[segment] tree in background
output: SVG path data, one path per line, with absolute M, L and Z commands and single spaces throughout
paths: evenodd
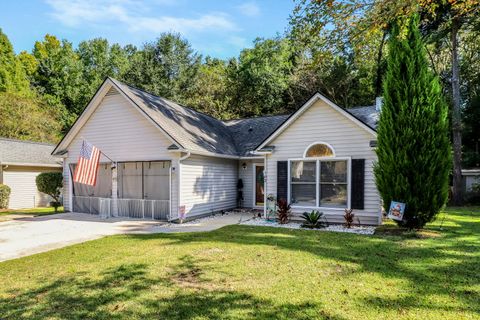
M 43 41 L 37 41 L 34 46 L 33 55 L 38 62 L 38 66 L 33 78 L 33 83 L 40 94 L 45 95 L 48 101 L 55 101 L 62 104 L 70 113 L 78 115 L 82 110 L 84 106 L 80 104 L 82 92 L 81 77 L 81 64 L 77 55 L 75 52 L 71 43 L 65 40 L 60 41 L 54 36 L 46 34 Z M 71 125 L 66 122 L 65 126 Z
M 11 43 L 6 35 L 5 35 L 0 28 L 0 92 L 16 93 L 22 96 L 31 96 L 30 85 L 28 79 L 22 64 L 15 54 Z
M 350 107 L 362 105 L 371 105 L 374 94 L 373 90 L 373 86 L 369 79 L 368 72 L 363 68 L 359 69 L 353 61 L 353 57 L 343 56 L 336 56 L 332 54 L 324 53 L 322 58 L 315 62 L 310 59 L 308 54 L 304 53 L 297 60 L 292 79 L 292 83 L 289 89 L 290 99 L 290 106 L 289 111 L 293 112 L 296 108 L 303 103 L 317 91 L 327 96 L 330 100 L 343 107 Z
M 79 99 L 78 106 L 76 109 L 84 108 L 88 103 L 106 77 L 110 77 L 122 79 L 130 67 L 130 60 L 132 56 L 136 51 L 135 47 L 130 45 L 123 47 L 118 44 L 109 44 L 108 40 L 100 38 L 80 42 L 77 49 L 75 51 L 81 64 L 81 84 L 82 88 Z
M 289 40 L 278 37 L 273 39 L 255 39 L 253 49 L 244 49 L 240 54 L 236 70 L 232 70 L 231 79 L 236 91 L 234 99 L 237 103 L 236 110 L 243 117 L 283 113 L 285 112 L 285 99 L 287 91 L 290 85 L 291 74 L 293 70 L 293 51 Z
M 232 107 L 233 103 L 229 90 L 228 79 L 228 63 L 223 60 L 214 58 L 207 57 L 204 62 L 199 68 L 195 81 L 188 91 L 188 95 L 186 98 L 186 105 L 219 119 L 229 119 L 239 116 Z
M 433 219 L 448 199 L 448 178 L 451 158 L 448 128 L 448 108 L 443 98 L 441 86 L 437 78 L 428 68 L 425 50 L 418 27 L 418 17 L 414 16 L 409 22 L 406 38 L 401 38 L 399 25 L 394 25 L 388 45 L 389 53 L 383 93 L 384 102 L 378 128 L 378 145 L 377 149 L 378 161 L 374 169 L 377 186 L 385 205 L 388 206 L 392 200 L 405 202 L 407 206 L 403 221 L 398 224 L 410 228 L 420 228 Z
M 133 55 L 131 67 L 124 75 L 123 80 L 132 85 L 147 91 L 153 94 L 161 96 L 179 103 L 185 103 L 187 99 L 187 93 L 194 83 L 201 64 L 201 56 L 194 51 L 188 41 L 184 39 L 178 33 L 164 33 L 154 42 L 146 43 L 141 50 L 138 51 Z
M 26 55 L 22 54 L 18 56 L 15 55 L 13 48 L 7 36 L 0 31 L 0 113 L 1 117 L 0 126 L 0 136 L 25 140 L 32 140 L 49 142 L 58 140 L 61 126 L 57 121 L 59 121 L 58 110 L 50 106 L 30 88 L 30 83 L 28 78 L 35 68 L 35 62 Z
M 451 115 L 452 121 L 453 161 L 453 188 L 452 203 L 460 206 L 463 202 L 463 185 L 461 169 L 462 169 L 462 110 L 460 66 L 459 47 L 459 37 L 463 28 L 469 28 L 480 27 L 480 6 L 478 1 L 472 1 L 468 0 L 462 1 L 432 0 L 421 0 L 421 10 L 423 14 L 423 29 L 428 34 L 428 38 L 435 42 L 443 42 L 447 37 L 450 47 L 451 71 L 450 76 L 452 100 L 452 110 Z
M 53 106 L 49 105 L 40 98 L 36 98 L 22 97 L 12 93 L 0 93 L 0 113 L 1 117 L 0 126 L 0 137 L 4 137 L 8 138 L 46 142 L 58 142 L 61 137 L 62 124 L 61 117 L 65 110 L 59 109 L 62 106 Z
M 58 207 L 61 206 L 60 200 L 61 190 L 63 186 L 63 174 L 60 172 L 44 172 L 37 175 L 36 179 L 36 183 L 38 191 L 46 194 L 53 198 L 53 201 L 49 204 L 55 209 L 55 213 L 59 212 L 58 211 Z

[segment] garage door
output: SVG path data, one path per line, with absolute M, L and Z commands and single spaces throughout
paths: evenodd
M 15 209 L 36 207 L 43 206 L 47 206 L 50 201 L 50 197 L 42 193 L 38 192 L 35 181 L 36 177 L 42 171 L 9 171 L 7 170 L 3 172 L 4 184 L 11 188 L 11 192 L 9 204 L 9 208 Z

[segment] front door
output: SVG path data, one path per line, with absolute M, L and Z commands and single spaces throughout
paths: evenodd
M 263 206 L 264 204 L 264 194 L 265 196 L 264 189 L 264 166 L 262 165 L 255 165 L 255 206 Z

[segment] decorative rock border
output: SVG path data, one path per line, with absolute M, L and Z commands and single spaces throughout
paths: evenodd
M 307 230 L 326 231 L 338 232 L 359 234 L 366 235 L 373 235 L 376 228 L 372 226 L 354 226 L 351 228 L 347 228 L 342 225 L 333 224 L 327 227 L 323 228 L 315 229 L 305 228 L 301 227 L 301 223 L 295 222 L 291 222 L 287 224 L 280 224 L 275 221 L 268 221 L 264 219 L 260 218 L 254 218 L 240 222 L 241 225 L 258 226 L 262 226 L 282 228 Z

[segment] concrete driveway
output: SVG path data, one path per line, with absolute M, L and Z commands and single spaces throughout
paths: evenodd
M 63 247 L 109 235 L 135 233 L 157 233 L 210 231 L 227 225 L 239 223 L 239 221 L 251 218 L 251 213 L 232 213 L 223 216 L 219 215 L 181 224 L 172 224 L 156 221 L 125 219 L 116 218 L 102 219 L 93 215 L 78 213 L 68 213 L 36 217 L 20 217 L 12 220 L 0 222 L 0 261 L 3 261 Z

